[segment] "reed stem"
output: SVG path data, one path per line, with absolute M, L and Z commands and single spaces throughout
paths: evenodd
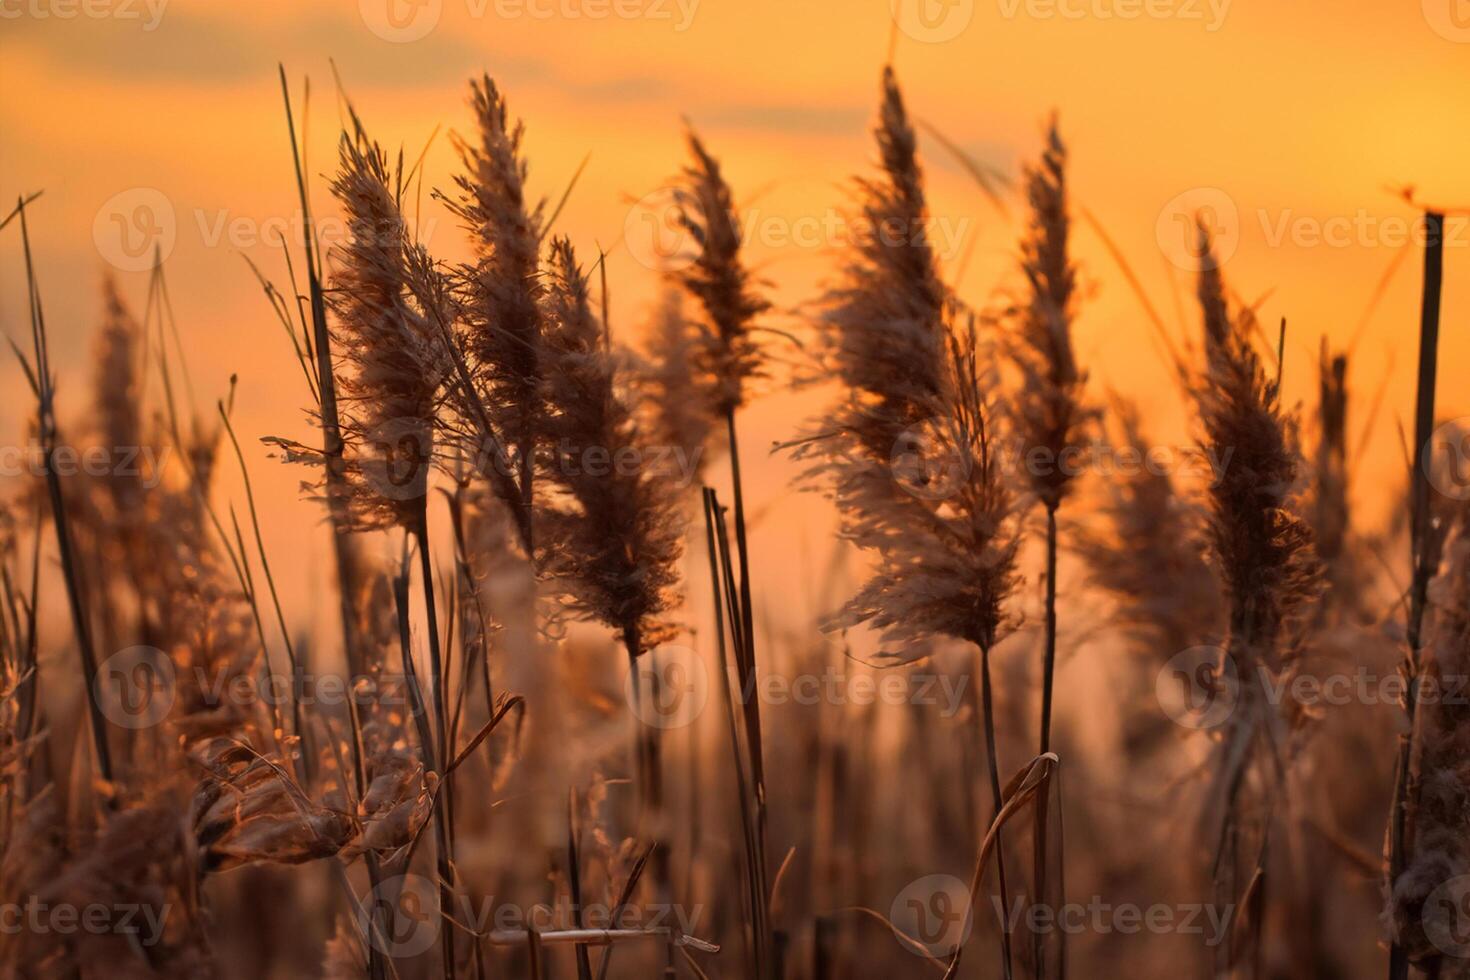
M 1416 408 L 1414 456 L 1412 473 L 1411 556 L 1413 570 L 1406 635 L 1408 646 L 1408 682 L 1404 708 L 1407 724 L 1405 733 L 1400 736 L 1389 835 L 1388 889 L 1391 893 L 1406 864 L 1411 826 L 1409 819 L 1411 776 L 1419 692 L 1423 621 L 1432 570 L 1426 540 L 1429 524 L 1429 490 L 1427 448 L 1433 435 L 1444 242 L 1443 215 L 1427 211 Z M 1395 938 L 1390 948 L 1389 980 L 1405 980 L 1408 974 L 1408 958 L 1402 944 Z

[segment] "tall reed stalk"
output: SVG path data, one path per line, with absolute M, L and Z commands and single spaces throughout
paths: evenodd
M 1426 227 L 1412 473 L 1410 553 L 1412 573 L 1406 630 L 1407 654 L 1405 666 L 1408 682 L 1403 705 L 1407 727 L 1400 736 L 1388 836 L 1387 876 L 1390 893 L 1396 888 L 1411 853 L 1413 829 L 1411 825 L 1414 745 L 1420 685 L 1422 637 L 1429 582 L 1433 574 L 1431 550 L 1427 545 L 1430 518 L 1429 445 L 1433 434 L 1438 358 L 1439 322 L 1443 271 L 1444 217 L 1429 211 L 1425 216 Z M 1391 943 L 1388 974 L 1391 980 L 1404 980 L 1408 972 L 1408 955 L 1396 931 Z
M 926 235 L 928 220 L 914 133 L 891 68 L 883 76 L 883 102 L 876 132 L 883 168 L 881 178 L 860 182 L 858 201 L 862 226 L 891 232 L 867 235 L 845 257 L 841 280 L 826 293 L 817 322 L 824 368 L 843 386 L 839 400 L 810 425 L 810 434 L 793 445 L 796 458 L 811 461 L 805 479 L 833 494 L 846 537 L 874 557 L 876 571 L 827 626 L 834 629 L 867 625 L 880 631 L 884 645 L 907 647 L 891 656 L 907 660 L 926 656 L 938 638 L 955 639 L 978 647 L 983 683 L 990 650 L 1009 624 L 1004 608 L 1016 586 L 1016 513 L 996 456 L 995 372 L 972 319 L 963 323 Z M 977 706 L 993 778 L 989 779 L 994 813 L 1000 808 L 993 713 Z M 1000 956 L 1006 976 L 1011 970 L 1009 937 L 1004 935 Z M 975 795 L 984 777 L 970 773 Z
M 98 665 L 68 515 L 66 499 L 55 463 L 58 433 L 55 406 L 54 378 L 49 355 L 49 342 L 38 282 L 32 259 L 26 199 L 17 199 L 23 250 L 32 338 L 32 361 L 23 362 L 32 391 L 37 401 L 37 422 L 42 454 L 42 463 L 72 623 L 81 662 L 90 733 L 99 777 L 106 784 L 112 784 L 114 773 L 105 717 L 100 702 L 101 693 L 98 683 Z
M 696 243 L 695 259 L 678 275 L 686 290 L 698 301 L 703 315 L 691 358 L 706 391 L 704 400 L 715 418 L 723 420 L 730 460 L 736 559 L 738 564 L 738 599 L 728 611 L 739 627 L 733 633 L 752 781 L 759 791 L 753 796 L 762 888 L 769 873 L 765 848 L 769 821 L 765 785 L 764 744 L 756 684 L 756 645 L 748 527 L 736 416 L 749 397 L 749 383 L 763 373 L 761 350 L 754 337 L 757 319 L 771 305 L 757 293 L 754 280 L 741 258 L 741 226 L 730 189 L 718 163 L 692 131 L 687 135 L 691 159 L 679 191 L 680 221 Z M 775 968 L 769 956 L 773 936 L 761 936 L 767 974 Z M 768 931 L 768 908 L 757 921 Z M 769 905 L 769 893 L 761 901 Z
M 343 364 L 337 376 L 345 400 L 353 409 L 344 430 L 351 513 L 358 528 L 400 528 L 417 542 L 427 627 L 433 716 L 430 745 L 424 746 L 426 759 L 445 765 L 450 756 L 447 701 L 427 518 L 428 480 L 433 458 L 434 425 L 440 389 L 449 372 L 435 326 L 447 317 L 447 290 L 425 247 L 413 242 L 401 210 L 403 170 L 391 175 L 385 153 L 368 140 L 354 114 L 355 133 L 343 135 L 339 144 L 340 168 L 331 188 L 347 214 L 349 236 L 332 281 L 331 302 Z M 452 909 L 454 890 L 452 781 L 440 767 L 441 797 L 435 809 L 441 907 Z M 457 971 L 454 929 L 443 929 L 441 933 L 444 975 L 452 980 Z
M 642 467 L 585 468 L 560 459 L 548 469 L 548 481 L 558 494 L 538 515 L 544 574 L 561 590 L 567 610 L 574 616 L 599 622 L 614 630 L 628 655 L 638 728 L 635 743 L 642 825 L 657 832 L 663 818 L 657 729 L 642 720 L 641 660 L 675 633 L 665 616 L 675 606 L 682 528 L 676 495 L 659 476 Z M 641 437 L 620 359 L 606 344 L 603 327 L 591 308 L 586 277 L 568 240 L 559 237 L 551 245 L 542 315 L 545 323 L 544 370 L 548 410 L 544 422 L 547 442 L 558 447 L 601 448 L 613 460 L 630 451 L 640 455 Z
M 1196 292 L 1203 311 L 1205 367 L 1196 392 L 1208 452 L 1229 462 L 1210 487 L 1208 541 L 1229 607 L 1224 668 L 1233 676 L 1236 699 L 1219 744 L 1211 800 L 1220 819 L 1214 876 L 1218 904 L 1236 906 L 1262 886 L 1268 842 L 1295 736 L 1305 729 L 1310 715 L 1293 695 L 1279 702 L 1269 697 L 1267 685 L 1288 685 L 1299 669 L 1307 614 L 1322 591 L 1323 570 L 1315 551 L 1312 530 L 1302 516 L 1299 481 L 1302 465 L 1295 417 L 1281 406 L 1280 374 L 1268 375 L 1253 344 L 1259 328 L 1250 309 L 1231 310 L 1208 234 L 1201 225 L 1199 253 L 1204 259 Z M 1251 920 L 1250 942 L 1224 945 L 1218 953 L 1218 969 L 1231 970 L 1258 955 L 1261 922 Z

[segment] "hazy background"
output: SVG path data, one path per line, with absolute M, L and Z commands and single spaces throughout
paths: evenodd
M 272 463 L 254 439 L 270 433 L 309 439 L 301 413 L 309 398 L 284 337 L 240 254 L 284 282 L 280 251 L 260 243 L 273 220 L 295 234 L 299 221 L 276 65 L 284 62 L 299 101 L 303 76 L 313 83 L 307 130 L 315 209 L 331 215 L 326 187 L 340 115 L 329 58 L 376 139 L 414 159 L 430 139 L 420 226 L 440 258 L 462 257 L 463 235 L 428 192 L 449 185 L 456 164 L 447 132 L 468 127 L 467 78 L 489 71 L 526 122 L 533 192 L 558 199 L 583 157 L 591 159 L 558 223 L 588 258 L 607 248 L 614 332 L 637 339 L 659 282 L 624 237 L 632 207 L 684 164 L 680 119 L 688 117 L 722 161 L 735 192 L 760 221 L 748 247 L 779 305 L 770 323 L 789 330 L 835 264 L 828 241 L 787 239 L 830 224 L 850 175 L 870 172 L 879 71 L 891 48 L 911 110 L 977 159 L 1013 175 L 1038 151 L 1042 122 L 1056 108 L 1072 151 L 1072 194 L 1113 236 L 1176 338 L 1197 330 L 1177 218 L 1186 208 L 1211 207 L 1229 255 L 1226 278 L 1271 324 L 1289 318 L 1285 382 L 1289 399 L 1314 398 L 1319 336 L 1346 345 L 1415 214 L 1395 194 L 1406 183 L 1435 205 L 1469 203 L 1470 14 L 1463 0 L 1302 2 L 1173 0 L 935 0 L 922 10 L 903 0 L 897 33 L 887 0 L 501 0 L 202 3 L 0 1 L 0 195 L 45 189 L 30 218 L 52 337 L 62 418 L 76 429 L 89 402 L 87 374 L 102 275 L 111 268 L 140 313 L 148 280 L 135 257 L 161 246 L 199 408 L 208 411 L 238 373 L 236 428 L 245 443 L 290 616 L 313 617 L 327 566 L 320 509 L 297 502 L 301 472 Z M 1074 245 L 1089 290 L 1075 334 L 1099 397 L 1108 387 L 1138 398 L 1155 440 L 1182 445 L 1189 425 L 1141 305 L 1094 232 L 1079 222 Z M 757 597 L 811 594 L 809 574 L 826 566 L 833 522 L 823 501 L 786 490 L 793 467 L 763 448 L 790 435 L 815 396 L 781 394 L 774 383 L 744 421 L 759 523 L 753 544 Z M 1356 496 L 1378 516 L 1406 470 L 1397 428 L 1412 404 L 1420 258 L 1409 255 L 1360 338 L 1353 367 L 1357 436 L 1369 394 L 1388 378 L 1383 412 L 1357 472 Z M 1013 282 L 1020 201 L 1003 217 L 928 133 L 921 139 L 935 219 L 974 249 L 958 288 L 974 304 L 996 301 Z M 1470 412 L 1464 393 L 1470 228 L 1455 222 L 1447 255 L 1441 413 Z M 18 340 L 26 330 L 19 237 L 14 225 L 0 235 L 0 326 Z M 0 437 L 14 445 L 33 409 L 13 361 L 0 376 Z M 234 463 L 224 462 L 221 492 L 240 498 Z

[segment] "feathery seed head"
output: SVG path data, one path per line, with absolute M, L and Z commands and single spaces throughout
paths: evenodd
M 699 247 L 695 261 L 678 274 L 684 286 L 702 305 L 708 322 L 701 325 L 695 364 L 709 390 L 714 411 L 720 416 L 741 406 L 747 397 L 747 383 L 761 372 L 760 350 L 752 335 L 753 321 L 771 305 L 755 293 L 750 274 L 741 261 L 741 229 L 729 186 L 724 182 L 718 162 L 710 155 L 693 131 L 687 135 L 693 162 L 685 171 L 685 185 L 679 193 L 680 208 L 678 219 Z
M 523 452 L 529 451 L 539 385 L 542 277 L 540 273 L 540 245 L 544 230 L 544 201 L 528 207 L 524 192 L 528 169 L 522 153 L 523 124 L 511 122 L 506 102 L 493 81 L 487 76 L 472 83 L 471 103 L 478 127 L 478 141 L 455 141 L 465 172 L 456 176 L 457 198 L 445 202 L 463 221 L 471 239 L 475 258 L 457 271 L 464 344 L 494 424 L 502 436 Z
M 335 317 L 334 336 L 344 369 L 338 383 L 343 409 L 343 439 L 347 447 L 354 519 L 362 527 L 411 526 L 424 506 L 433 449 L 434 423 L 441 384 L 447 373 L 440 323 L 448 321 L 444 290 L 435 284 L 438 273 L 423 247 L 412 241 L 383 151 L 375 144 L 344 134 L 340 143 L 340 170 L 331 187 L 346 212 L 349 236 L 337 254 L 338 268 L 332 273 L 330 298 Z
M 990 648 L 1005 628 L 1004 604 L 1016 586 L 1016 530 L 1011 497 L 1001 477 L 993 399 L 994 375 L 973 324 L 956 325 L 957 311 L 925 240 L 917 234 L 901 241 L 892 236 L 866 236 L 846 255 L 840 284 L 827 293 L 818 324 L 827 365 L 843 386 L 845 395 L 812 425 L 813 435 L 796 445 L 796 458 L 812 460 L 804 478 L 828 488 L 838 505 L 844 535 L 877 557 L 878 569 L 829 626 L 870 625 L 882 631 L 886 643 L 915 643 L 918 654 L 933 637 L 952 637 Z M 877 133 L 884 176 L 857 184 L 864 218 L 876 227 L 923 228 L 927 214 L 913 136 L 893 74 L 884 76 L 884 102 Z
M 551 246 L 549 279 L 545 298 L 547 427 L 550 443 L 577 453 L 596 447 L 612 465 L 589 467 L 559 459 L 549 472 L 559 497 L 539 514 L 543 568 L 564 589 L 572 613 L 609 625 L 636 653 L 662 642 L 674 633 L 663 617 L 674 605 L 682 543 L 677 504 L 671 487 L 641 468 L 616 464 L 630 454 L 639 457 L 640 433 L 618 378 L 616 357 L 604 346 L 602 327 L 590 308 L 586 280 L 568 240 L 559 237 Z
M 710 448 L 711 437 L 718 420 L 703 380 L 696 372 L 699 326 L 687 316 L 682 291 L 669 287 L 663 293 L 655 313 L 641 377 L 650 436 L 655 445 L 677 449 L 691 463 L 696 479 L 702 471 Z
M 1027 170 L 1026 178 L 1030 215 L 1027 232 L 1021 246 L 1023 271 L 1027 282 L 1027 298 L 1016 312 L 1017 327 L 1012 342 L 1012 355 L 1023 376 L 1014 407 L 1017 433 L 1027 450 L 1044 448 L 1053 460 L 1060 457 L 1092 414 L 1081 402 L 1086 376 L 1076 364 L 1071 333 L 1075 311 L 1076 273 L 1068 249 L 1070 227 L 1066 183 L 1066 150 L 1053 119 L 1047 131 L 1047 146 L 1039 163 Z M 1073 473 L 1065 467 L 1035 468 L 1029 475 L 1032 490 L 1048 509 L 1054 510 L 1069 491 Z

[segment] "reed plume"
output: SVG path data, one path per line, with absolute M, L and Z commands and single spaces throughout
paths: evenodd
M 1250 309 L 1230 314 L 1219 269 L 1211 260 L 1200 273 L 1198 295 L 1204 314 L 1206 366 L 1197 395 L 1205 437 L 1215 459 L 1228 460 L 1209 490 L 1209 542 L 1230 606 L 1228 629 L 1232 655 L 1241 667 L 1261 665 L 1275 672 L 1289 669 L 1298 638 L 1292 634 L 1302 612 L 1319 594 L 1321 570 L 1310 528 L 1299 514 L 1302 460 L 1297 446 L 1297 420 L 1281 406 L 1278 382 L 1268 377 L 1250 340 L 1256 329 Z M 1202 250 L 1210 247 L 1202 230 Z
M 645 390 L 649 437 L 652 444 L 682 452 L 697 480 L 701 476 L 708 457 L 712 435 L 719 419 L 712 409 L 708 388 L 697 371 L 696 360 L 699 326 L 686 311 L 683 294 L 679 289 L 665 288 L 655 309 L 639 380 Z
M 755 281 L 741 259 L 741 228 L 731 192 L 716 161 L 692 131 L 687 136 L 693 162 L 686 169 L 678 197 L 681 206 L 677 218 L 693 239 L 696 247 L 693 261 L 677 274 L 685 289 L 700 302 L 704 317 L 697 330 L 693 365 L 707 392 L 706 400 L 717 417 L 728 416 L 746 403 L 750 381 L 762 376 L 762 352 L 753 335 L 755 319 L 771 305 L 755 291 Z
M 94 405 L 97 421 L 96 436 L 111 454 L 121 454 L 144 446 L 144 424 L 142 416 L 142 331 L 123 301 L 114 278 L 110 276 L 103 280 L 104 317 L 97 337 L 93 377 Z M 115 515 L 133 515 L 139 506 L 142 490 L 138 474 L 110 472 L 106 480 L 106 490 Z
M 1021 243 L 1021 263 L 1028 287 L 1026 300 L 1017 311 L 1011 353 L 1023 377 L 1015 404 L 1015 429 L 1026 450 L 1041 449 L 1055 462 L 1071 444 L 1091 414 L 1082 401 L 1087 378 L 1075 359 L 1071 329 L 1075 317 L 1077 273 L 1069 254 L 1070 222 L 1066 171 L 1068 156 L 1054 118 L 1046 132 L 1047 145 L 1039 162 L 1026 170 L 1026 183 L 1030 212 L 1026 234 Z M 1028 470 L 1027 477 L 1032 491 L 1048 511 L 1056 511 L 1070 491 L 1077 474 L 1067 466 L 1056 465 Z
M 1312 456 L 1312 489 L 1308 511 L 1318 553 L 1325 570 L 1327 586 L 1322 605 L 1323 613 L 1336 612 L 1343 621 L 1352 624 L 1365 624 L 1371 617 L 1364 594 L 1369 578 L 1359 553 L 1360 545 L 1354 533 L 1350 503 L 1350 463 L 1347 425 L 1350 394 L 1347 379 L 1349 361 L 1346 353 L 1331 353 L 1324 337 L 1321 346 L 1318 371 L 1317 437 Z
M 993 400 L 994 380 L 975 332 L 955 325 L 956 310 L 922 232 L 927 217 L 913 135 L 892 70 L 884 75 L 884 104 L 877 132 L 884 178 L 859 182 L 863 217 L 870 226 L 915 229 L 914 237 L 901 243 L 888 236 L 865 236 L 846 258 L 841 282 L 827 293 L 817 325 L 825 361 L 843 386 L 843 397 L 813 424 L 814 435 L 795 446 L 797 457 L 812 461 L 807 477 L 831 488 L 847 538 L 878 557 L 877 572 L 846 605 L 832 627 L 872 624 L 890 644 L 918 643 L 943 635 L 990 647 L 1004 629 L 1003 604 L 1015 586 L 1012 501 L 1000 473 Z
M 440 388 L 448 371 L 434 320 L 448 316 L 444 309 L 423 308 L 434 266 L 422 246 L 412 242 L 400 208 L 401 186 L 394 189 L 385 152 L 376 145 L 344 134 L 339 145 L 340 170 L 331 187 L 347 214 L 348 240 L 339 250 L 338 267 L 331 279 L 330 302 L 335 316 L 333 337 L 342 353 L 337 379 L 343 406 L 343 434 L 354 491 L 351 512 L 359 528 L 415 527 L 425 501 L 433 457 L 434 423 Z
M 1204 515 L 1198 506 L 1184 495 L 1171 474 L 1141 464 L 1106 482 L 1097 520 L 1078 527 L 1070 545 L 1089 567 L 1088 582 L 1111 597 L 1110 619 L 1122 629 L 1140 659 L 1138 699 L 1152 698 L 1156 674 L 1167 659 L 1188 648 L 1214 642 L 1223 630 L 1224 609 L 1214 571 L 1205 556 Z M 1119 401 L 1110 411 L 1120 430 L 1115 457 L 1127 450 L 1135 460 L 1146 460 L 1149 444 L 1135 405 Z M 1166 717 L 1140 712 L 1123 720 L 1125 740 L 1130 748 L 1142 750 L 1158 744 L 1172 726 Z
M 599 621 L 613 630 L 634 659 L 675 633 L 665 616 L 675 605 L 682 531 L 670 488 L 642 468 L 641 436 L 612 354 L 604 348 L 602 328 L 589 303 L 587 282 L 568 240 L 559 237 L 551 246 L 545 299 L 545 398 L 551 409 L 545 422 L 549 442 L 557 447 L 558 458 L 549 475 L 560 498 L 537 513 L 547 532 L 541 554 L 546 574 L 564 591 L 570 612 L 581 618 Z M 588 449 L 613 462 L 604 466 L 589 462 Z
M 464 222 L 474 249 L 474 261 L 457 269 L 460 336 L 470 379 L 450 388 L 465 429 L 461 436 L 467 456 L 482 468 L 495 467 L 489 475 L 493 487 L 515 516 L 528 552 L 532 549 L 532 509 L 538 417 L 541 411 L 543 339 L 540 245 L 545 232 L 544 201 L 529 206 L 524 192 L 528 169 L 522 153 L 523 123 L 511 121 L 505 98 L 488 75 L 471 83 L 471 103 L 478 129 L 478 142 L 455 139 L 465 173 L 455 176 L 457 195 L 445 202 Z

